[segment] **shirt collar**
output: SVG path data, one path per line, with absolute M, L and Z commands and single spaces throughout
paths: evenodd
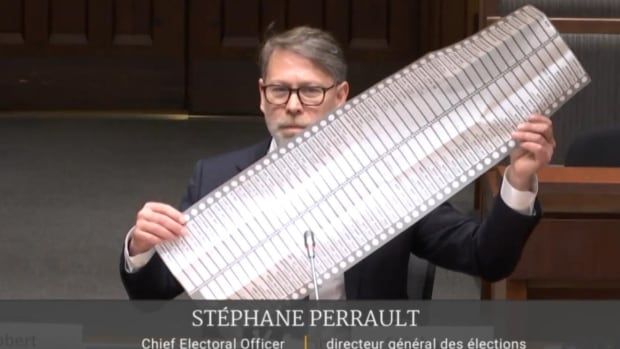
M 268 149 L 268 153 L 272 152 L 273 151 L 276 149 L 277 149 L 277 145 L 275 140 L 276 139 L 272 138 Z

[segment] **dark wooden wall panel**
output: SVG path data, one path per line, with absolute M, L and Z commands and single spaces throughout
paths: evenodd
M 420 28 L 421 32 L 420 38 L 422 51 L 426 52 L 438 49 L 458 41 L 478 30 L 479 12 L 479 0 L 456 1 L 446 0 L 422 0 L 420 3 L 421 13 L 420 18 L 421 24 Z
M 259 23 L 260 15 L 260 0 L 228 0 L 221 3 L 223 15 L 223 26 L 221 43 L 223 47 L 237 48 L 254 47 L 259 44 L 259 38 L 255 35 L 260 29 Z
M 300 25 L 320 27 L 332 32 L 344 47 L 349 65 L 349 77 L 354 95 L 430 50 L 444 46 L 464 37 L 472 20 L 472 8 L 477 8 L 477 0 L 133 0 L 0 0 L 0 92 L 4 97 L 0 102 L 0 110 L 95 110 L 106 109 L 145 110 L 185 110 L 195 114 L 258 115 L 257 65 L 258 47 L 265 37 L 268 28 L 278 31 Z
M 186 41 L 185 28 L 185 0 L 0 0 L 1 7 L 0 64 L 0 92 L 5 98 L 0 99 L 0 110 L 98 110 L 113 109 L 142 111 L 147 110 L 181 110 L 185 108 L 186 83 L 185 78 Z M 16 19 L 7 20 L 10 15 Z
M 288 0 L 261 0 L 261 11 L 260 13 L 261 17 L 260 30 L 261 42 L 264 37 L 264 35 L 270 26 L 272 30 L 279 31 L 286 27 L 286 25 L 288 6 L 287 7 Z
M 343 40 L 349 64 L 349 81 L 351 85 L 351 96 L 357 95 L 367 88 L 381 79 L 403 67 L 423 54 L 420 44 L 420 18 L 421 14 L 420 9 L 422 1 L 412 1 L 390 0 L 383 1 L 367 0 L 362 2 L 351 1 L 348 10 L 352 12 L 344 18 L 349 18 L 347 39 Z
M 49 4 L 47 0 L 23 0 L 25 9 L 24 14 L 24 27 L 26 40 L 28 44 L 34 45 L 47 43 L 48 39 L 49 17 Z
M 289 0 L 287 8 L 288 12 L 284 24 L 288 27 L 293 27 L 301 25 L 306 25 L 316 27 L 324 27 L 324 21 L 325 5 L 324 1 L 291 0 Z
M 350 26 L 351 28 L 350 39 L 348 43 L 349 48 L 354 49 L 386 50 L 389 46 L 389 31 L 388 27 L 390 2 L 379 0 L 359 0 L 350 2 L 349 1 L 351 14 L 350 17 Z
M 329 29 L 336 39 L 343 44 L 347 42 L 350 38 L 349 30 L 350 28 L 349 21 L 343 19 L 349 18 L 350 14 L 350 0 L 325 0 L 324 3 L 325 8 L 324 15 L 324 27 Z M 341 5 L 346 2 L 347 6 Z
M 463 33 L 466 29 L 467 23 L 466 17 L 467 9 L 467 2 L 444 1 L 440 1 L 441 7 L 441 20 L 442 24 L 441 37 L 441 42 L 455 42 L 459 40 L 463 37 Z
M 316 1 L 294 0 L 235 0 L 231 1 L 213 0 L 189 0 L 188 110 L 192 113 L 251 115 L 259 114 L 257 81 L 258 71 L 256 64 L 259 45 L 263 41 L 266 29 L 271 25 L 277 31 L 301 25 L 321 27 L 331 32 L 343 46 L 349 63 L 349 80 L 352 86 L 351 94 L 356 94 L 382 78 L 409 63 L 425 52 L 421 37 L 423 33 L 434 36 L 440 32 L 433 30 L 425 30 L 421 27 L 430 22 L 421 20 L 429 13 L 421 9 L 436 3 L 429 0 L 328 0 Z M 453 31 L 445 38 L 440 37 L 433 42 L 438 45 L 451 43 L 445 41 L 460 39 L 465 36 L 467 19 L 461 17 L 457 30 L 460 34 Z M 436 15 L 439 19 L 444 13 L 456 11 L 445 0 L 445 5 L 437 8 Z M 463 0 L 454 16 L 468 16 L 468 1 Z
M 49 15 L 49 43 L 54 44 L 79 45 L 87 44 L 88 40 L 88 21 L 91 18 L 88 13 L 88 1 L 80 0 L 50 0 L 50 6 L 48 7 Z
M 24 2 L 21 0 L 16 1 L 8 1 L 0 2 L 0 45 L 5 44 L 9 45 L 16 44 L 24 44 Z
M 113 2 L 114 8 L 114 35 L 113 44 L 118 45 L 149 46 L 153 45 L 153 5 L 151 0 L 116 0 Z

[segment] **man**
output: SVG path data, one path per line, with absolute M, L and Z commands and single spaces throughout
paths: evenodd
M 550 161 L 555 144 L 550 120 L 544 116 L 532 115 L 527 122 L 519 126 L 512 136 L 520 144 L 511 154 L 511 164 L 507 169 L 500 194 L 496 200 L 489 218 L 480 224 L 456 211 L 448 204 L 442 205 L 417 223 L 347 271 L 342 278 L 333 278 L 320 289 L 322 299 L 393 299 L 406 298 L 407 270 L 410 253 L 414 253 L 440 266 L 481 276 L 489 280 L 498 280 L 510 274 L 519 259 L 523 247 L 531 231 L 539 219 L 540 210 L 535 203 L 536 172 Z M 300 27 L 275 36 L 267 40 L 260 53 L 261 77 L 258 82 L 260 105 L 269 131 L 273 138 L 251 147 L 198 162 L 180 207 L 182 211 L 273 149 L 299 133 L 307 126 L 321 119 L 331 110 L 344 105 L 350 89 L 346 79 L 346 66 L 341 48 L 329 34 L 317 29 Z M 165 203 L 146 203 L 138 213 L 135 226 L 127 236 L 121 260 L 121 276 L 130 298 L 173 298 L 184 290 L 152 249 L 158 244 L 187 234 L 181 212 Z

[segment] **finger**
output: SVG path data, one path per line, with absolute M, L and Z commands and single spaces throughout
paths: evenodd
M 149 222 L 161 226 L 172 233 L 172 234 L 177 236 L 184 235 L 187 231 L 185 227 L 166 215 L 161 213 L 155 212 L 151 209 L 153 205 L 148 203 L 143 209 L 138 212 L 136 220 L 136 227 L 144 228 L 144 222 Z
M 182 213 L 175 208 L 167 204 L 155 202 L 151 202 L 153 203 L 149 203 L 144 207 L 148 207 L 150 210 L 166 215 L 180 224 L 186 224 L 185 219 Z
M 132 239 L 132 244 L 135 245 L 136 243 L 140 243 L 147 246 L 147 250 L 161 243 L 162 241 L 160 238 L 154 235 L 144 232 L 135 230 Z
M 546 125 L 550 128 L 552 128 L 552 122 L 550 118 L 546 116 L 539 114 L 532 114 L 527 117 L 525 121 L 521 122 L 519 126 L 517 127 L 527 124 L 531 124 Z
M 151 222 L 146 220 L 139 220 L 136 225 L 136 231 L 134 237 L 145 237 L 145 235 L 153 235 L 164 241 L 175 239 L 176 235 L 164 227 L 156 223 Z
M 550 125 L 539 123 L 525 123 L 518 125 L 517 132 L 527 132 L 539 134 L 543 136 L 546 140 L 546 141 L 555 146 L 555 141 L 553 133 L 553 129 Z
M 550 147 L 546 147 L 538 143 L 532 142 L 524 142 L 520 143 L 519 147 L 532 154 L 534 158 L 547 164 L 551 159 L 553 152 Z
M 549 125 L 552 125 L 552 122 L 550 118 L 546 116 L 540 114 L 536 114 L 536 113 L 528 116 L 527 120 L 530 122 L 537 123 L 541 123 Z
M 533 142 L 538 143 L 542 145 L 550 144 L 547 139 L 543 135 L 539 133 L 519 131 L 514 131 L 512 137 L 513 139 L 518 141 L 521 142 Z
M 184 234 L 186 230 L 184 225 L 180 224 L 175 220 L 166 215 L 155 212 L 152 212 L 152 214 L 146 216 L 146 219 L 150 222 L 155 223 L 164 227 L 175 235 L 179 236 Z
M 551 130 L 551 128 L 548 124 L 529 122 L 525 122 L 527 123 L 522 123 L 517 126 L 517 130 L 520 131 L 524 131 L 540 133 L 542 134 Z

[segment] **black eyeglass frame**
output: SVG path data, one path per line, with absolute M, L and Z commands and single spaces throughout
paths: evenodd
M 265 99 L 269 104 L 276 105 L 285 105 L 288 103 L 293 92 L 295 92 L 300 103 L 304 106 L 318 106 L 322 104 L 325 100 L 326 92 L 337 86 L 338 86 L 339 82 L 335 82 L 330 86 L 326 87 L 318 86 L 301 86 L 297 88 L 292 88 L 285 85 L 279 84 L 273 84 L 261 85 L 261 89 L 265 97 Z M 320 102 L 314 103 L 305 103 L 299 92 L 300 90 L 306 88 L 317 88 L 322 90 L 322 97 Z M 270 101 L 266 89 L 270 87 L 276 87 L 287 88 L 288 92 L 288 95 L 283 103 L 275 103 Z

